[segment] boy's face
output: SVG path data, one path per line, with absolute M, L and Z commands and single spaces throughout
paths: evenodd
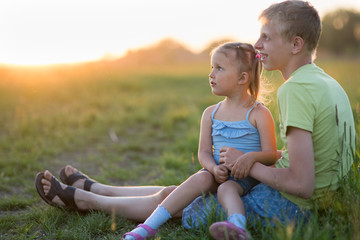
M 255 44 L 255 48 L 260 51 L 261 59 L 263 63 L 264 68 L 269 71 L 276 70 L 280 70 L 281 72 L 285 71 L 288 66 L 291 55 L 291 50 L 292 44 L 288 41 L 284 39 L 279 32 L 277 25 L 279 24 L 275 21 L 268 21 L 264 17 L 261 21 L 260 37 Z

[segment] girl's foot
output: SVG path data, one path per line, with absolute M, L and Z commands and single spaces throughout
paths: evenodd
M 210 233 L 211 236 L 216 240 L 228 239 L 231 240 L 247 240 L 251 239 L 250 235 L 245 230 L 241 228 L 236 226 L 228 221 L 225 221 L 221 222 L 217 222 L 211 225 L 209 229 Z
M 89 177 L 70 165 L 68 165 L 60 170 L 60 178 L 62 182 L 68 185 L 88 191 L 90 191 L 91 185 L 97 182 L 93 180 L 89 178 Z
M 158 230 L 153 229 L 147 225 L 145 224 L 139 224 L 136 229 L 141 228 L 146 232 L 145 235 L 145 236 L 139 234 L 132 231 L 124 234 L 122 239 L 129 240 L 143 240 L 149 238 L 151 238 L 155 236 Z

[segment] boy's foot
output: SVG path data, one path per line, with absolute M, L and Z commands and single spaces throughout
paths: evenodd
M 39 173 L 36 175 L 35 184 L 37 191 L 42 199 L 47 203 L 52 206 L 71 211 L 80 211 L 76 204 L 74 198 L 75 192 L 75 188 L 71 186 L 67 186 L 59 182 L 47 169 L 44 173 Z
M 70 165 L 67 165 L 67 166 L 61 169 L 60 172 L 60 178 L 62 182 L 68 185 L 88 191 L 90 191 L 91 185 L 97 182 L 93 180 L 89 178 L 89 177 Z
M 247 240 L 251 239 L 249 234 L 243 229 L 236 226 L 228 221 L 225 221 L 221 222 L 217 222 L 211 225 L 209 229 L 210 233 L 211 236 L 216 240 L 221 240 L 225 239 L 232 240 Z

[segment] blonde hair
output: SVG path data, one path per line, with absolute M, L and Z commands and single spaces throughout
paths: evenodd
M 263 68 L 259 53 L 257 51 L 252 45 L 247 43 L 233 42 L 228 42 L 230 43 L 225 43 L 219 46 L 212 51 L 211 55 L 217 51 L 224 53 L 228 58 L 228 51 L 230 50 L 235 51 L 236 55 L 235 56 L 239 63 L 239 73 L 244 72 L 248 72 L 250 81 L 249 79 L 248 91 L 251 97 L 251 104 L 254 104 L 258 98 L 259 93 L 260 89 L 260 80 Z
M 262 12 L 259 17 L 259 21 L 264 18 L 270 21 L 276 21 L 279 31 L 283 38 L 289 41 L 294 37 L 297 36 L 301 37 L 304 41 L 308 51 L 313 52 L 316 50 L 319 40 L 321 32 L 321 23 L 319 15 L 316 9 L 308 2 L 303 1 L 299 0 L 290 0 L 279 3 L 273 4 Z

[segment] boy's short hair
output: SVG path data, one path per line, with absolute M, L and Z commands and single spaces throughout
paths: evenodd
M 319 15 L 316 9 L 308 2 L 303 1 L 299 0 L 289 0 L 279 3 L 273 4 L 262 12 L 259 17 L 259 21 L 264 18 L 270 21 L 276 21 L 279 27 L 278 29 L 280 33 L 285 39 L 289 41 L 296 36 L 300 36 L 304 41 L 307 48 L 310 52 L 314 52 L 317 47 L 321 32 L 321 23 Z

